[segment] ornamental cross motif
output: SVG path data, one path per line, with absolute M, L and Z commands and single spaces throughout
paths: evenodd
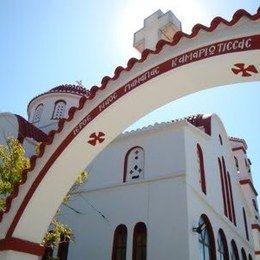
M 251 64 L 246 67 L 247 66 L 243 63 L 238 63 L 233 65 L 235 66 L 232 69 L 233 73 L 236 74 L 242 73 L 241 77 L 248 77 L 252 76 L 253 73 L 259 73 L 255 66 Z
M 96 132 L 92 133 L 89 137 L 88 143 L 92 145 L 92 146 L 96 146 L 96 144 L 102 143 L 105 139 L 105 134 L 102 132 L 94 133 Z

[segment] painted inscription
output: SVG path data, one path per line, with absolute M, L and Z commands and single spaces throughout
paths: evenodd
M 260 35 L 252 35 L 254 36 L 243 37 L 215 43 L 210 45 L 199 48 L 182 54 L 178 56 L 172 58 L 144 72 L 127 83 L 119 88 L 105 99 L 86 116 L 74 129 L 71 134 L 74 136 L 78 134 L 84 127 L 98 115 L 116 101 L 131 91 L 140 86 L 146 82 L 162 74 L 181 66 L 194 62 L 215 56 L 231 53 L 257 49 L 260 49 Z M 246 70 L 251 69 L 251 67 L 247 68 L 242 68 L 242 73 L 246 74 Z
M 172 59 L 172 68 L 181 66 L 182 65 L 186 64 L 213 56 L 219 55 L 227 53 L 231 53 L 237 51 L 241 51 L 245 50 L 250 49 L 250 48 L 252 44 L 252 38 L 243 38 L 241 39 L 236 39 L 228 41 L 216 43 L 211 45 L 194 50 L 178 56 Z

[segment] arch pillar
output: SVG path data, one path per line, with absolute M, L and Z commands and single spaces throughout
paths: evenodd
M 24 240 L 22 239 L 11 237 L 12 238 L 7 238 L 0 240 L 0 259 L 3 260 L 13 260 L 17 259 L 22 260 L 40 260 L 45 250 L 43 245 L 29 241 Z

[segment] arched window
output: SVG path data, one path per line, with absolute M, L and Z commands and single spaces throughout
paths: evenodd
M 53 112 L 52 119 L 59 119 L 63 118 L 65 113 L 66 103 L 64 100 L 59 100 L 55 102 L 55 104 Z
M 140 222 L 135 225 L 133 237 L 133 255 L 132 259 L 135 260 L 146 260 L 147 241 L 147 229 L 145 224 L 141 222 Z
M 237 157 L 234 156 L 235 164 L 237 172 L 238 174 L 239 172 L 239 165 Z
M 252 256 L 251 255 L 250 253 L 248 256 L 248 258 L 249 260 L 253 260 Z
M 131 148 L 127 153 L 125 157 L 124 174 L 123 182 L 124 181 L 125 182 L 133 180 L 136 180 L 143 179 L 144 175 L 144 161 L 145 157 L 143 148 L 138 146 Z
M 228 248 L 228 247 L 225 235 L 222 229 L 220 229 L 218 233 L 217 244 L 217 260 L 227 260 L 229 259 Z
M 127 237 L 127 227 L 124 225 L 119 225 L 116 229 L 114 233 L 113 247 L 112 256 L 112 260 L 125 260 L 126 258 Z
M 233 194 L 231 180 L 229 172 L 227 172 L 228 182 L 229 191 L 230 197 L 231 203 L 230 201 L 231 207 L 231 213 L 232 213 L 231 217 L 232 221 L 234 224 L 235 226 L 236 224 L 236 220 L 235 209 L 234 205 Z
M 231 243 L 231 253 L 230 257 L 232 257 L 229 259 L 234 260 L 239 260 L 239 256 L 238 251 L 236 244 L 234 240 L 232 240 Z
M 206 194 L 206 184 L 205 175 L 204 162 L 203 153 L 201 148 L 199 144 L 197 144 L 197 154 L 199 169 L 200 176 L 200 180 L 201 188 L 202 192 Z
M 249 236 L 248 229 L 247 220 L 246 213 L 244 208 L 242 208 L 243 214 L 244 224 L 245 232 L 247 240 L 249 240 Z
M 32 123 L 36 123 L 40 121 L 42 115 L 43 109 L 43 104 L 39 104 L 36 108 L 34 113 Z
M 242 260 L 247 260 L 247 258 L 244 248 L 242 248 L 241 251 Z
M 203 214 L 200 218 L 198 225 L 199 228 L 197 232 L 198 232 L 199 236 L 199 260 L 205 260 L 212 259 L 216 259 L 215 248 L 215 243 L 213 231 L 212 227 L 209 220 L 207 216 Z

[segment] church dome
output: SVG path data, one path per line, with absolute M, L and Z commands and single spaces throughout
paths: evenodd
M 60 85 L 53 88 L 48 91 L 41 94 L 33 98 L 28 105 L 27 111 L 28 113 L 28 121 L 39 128 L 44 132 L 48 132 L 51 130 L 56 129 L 58 120 L 62 118 L 66 118 L 68 116 L 68 112 L 71 107 L 76 107 L 81 97 L 85 96 L 88 97 L 90 92 L 80 84 L 76 85 L 68 84 L 63 84 L 65 85 Z
M 28 109 L 32 101 L 33 101 L 38 98 L 44 95 L 54 93 L 65 93 L 77 95 L 82 96 L 88 96 L 89 94 L 89 90 L 79 85 L 69 84 L 64 84 L 53 88 L 48 91 L 38 95 L 31 100 L 28 105 Z
M 83 87 L 78 85 L 66 84 L 65 85 L 61 85 L 53 88 L 44 94 L 51 93 L 66 93 L 75 94 L 79 95 L 84 96 L 89 94 L 89 90 Z

